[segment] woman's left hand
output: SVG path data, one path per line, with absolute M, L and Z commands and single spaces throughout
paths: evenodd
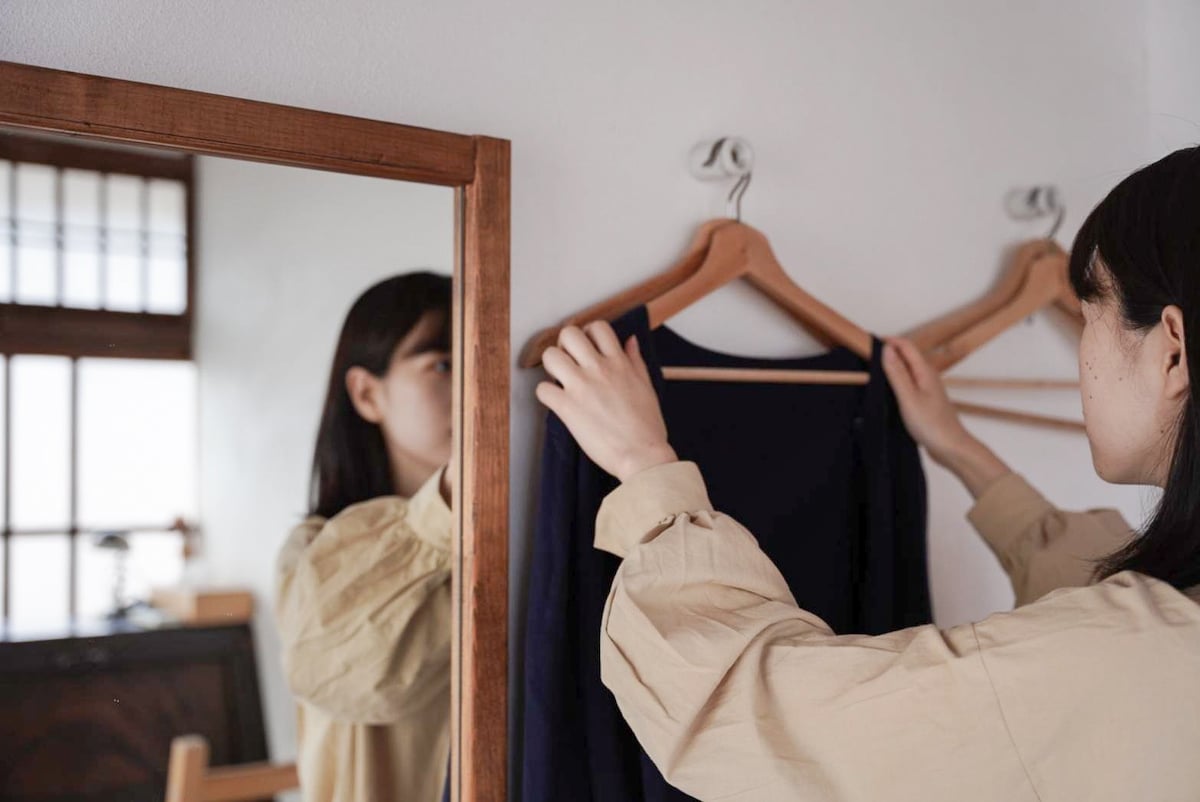
M 588 324 L 584 329 L 569 325 L 560 332 L 558 346 L 547 348 L 541 360 L 549 375 L 559 383 L 541 382 L 536 389 L 537 398 L 562 420 L 585 453 L 600 467 L 623 482 L 642 470 L 679 459 L 668 443 L 665 422 L 646 366 L 641 356 L 636 337 L 631 337 L 623 348 L 609 323 L 602 321 Z

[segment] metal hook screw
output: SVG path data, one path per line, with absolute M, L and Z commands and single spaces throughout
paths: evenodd
M 752 176 L 752 172 L 746 172 L 737 179 L 728 197 L 727 203 L 732 205 L 734 212 L 731 216 L 740 223 L 742 218 L 741 209 L 742 199 L 751 181 Z

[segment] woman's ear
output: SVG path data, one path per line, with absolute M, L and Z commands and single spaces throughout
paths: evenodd
M 1188 364 L 1183 314 L 1178 306 L 1171 305 L 1164 308 L 1161 319 L 1165 348 L 1164 352 L 1165 388 L 1167 397 L 1173 400 L 1186 396 L 1189 388 Z
M 360 366 L 352 366 L 347 370 L 345 378 L 346 389 L 352 404 L 359 416 L 370 423 L 379 424 L 382 418 L 382 411 L 378 403 L 379 381 L 371 372 Z

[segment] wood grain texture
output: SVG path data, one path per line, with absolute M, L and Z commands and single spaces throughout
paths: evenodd
M 459 617 L 458 686 L 455 696 L 457 758 L 451 770 L 456 801 L 465 802 L 501 802 L 507 797 L 507 742 L 508 497 L 508 456 L 510 372 L 509 322 L 510 150 L 508 141 L 477 138 L 475 177 L 462 194 L 463 237 L 460 281 L 455 282 L 461 311 L 457 349 L 461 386 L 458 430 L 463 444 L 459 495 L 470 502 L 458 505 L 461 534 L 455 598 Z
M 666 366 L 662 368 L 662 376 L 667 380 L 686 381 L 828 385 L 865 385 L 869 383 L 869 373 L 862 371 L 837 371 L 737 368 L 715 368 L 676 366 Z
M 171 147 L 200 153 L 451 186 L 467 184 L 474 176 L 474 142 L 470 136 L 273 104 L 0 61 L 0 123 L 135 143 Z
M 191 321 L 189 316 L 40 306 L 0 303 L 0 353 L 9 354 L 15 353 L 91 357 L 188 360 L 192 358 Z
M 0 727 L 0 799 L 16 802 L 86 800 L 94 802 L 161 802 L 167 784 L 169 743 L 179 734 L 200 734 L 209 746 L 211 763 L 240 764 L 266 760 L 267 748 L 250 626 L 156 629 L 139 631 L 111 622 L 87 636 L 0 642 L 0 721 L 20 722 L 20 726 Z

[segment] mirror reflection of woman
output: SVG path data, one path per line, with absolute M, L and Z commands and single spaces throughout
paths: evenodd
M 316 442 L 308 517 L 289 535 L 277 562 L 277 611 L 286 677 L 298 704 L 298 765 L 305 802 L 354 802 L 373 800 L 437 801 L 444 794 L 450 750 L 451 556 L 451 446 L 450 277 L 414 272 L 384 280 L 365 291 L 352 306 L 343 325 L 335 353 Z
M 567 329 L 542 360 L 554 381 L 539 384 L 537 396 L 561 418 L 593 460 L 623 482 L 599 508 L 595 545 L 622 558 L 599 631 L 603 677 L 640 742 L 670 783 L 703 800 L 996 800 L 1200 800 L 1200 693 L 1200 396 L 1190 378 L 1200 374 L 1200 147 L 1175 153 L 1123 180 L 1090 215 L 1076 238 L 1069 271 L 1086 319 L 1079 352 L 1083 409 L 1095 470 L 1107 482 L 1160 486 L 1163 496 L 1151 520 L 1136 535 L 1114 511 L 1072 513 L 1057 509 L 961 425 L 938 374 L 913 345 L 897 340 L 888 346 L 884 364 L 909 430 L 934 459 L 957 475 L 977 499 L 971 518 L 1011 578 L 1018 607 L 976 623 L 943 629 L 928 624 L 874 637 L 834 633 L 818 616 L 799 608 L 782 576 L 743 527 L 711 506 L 700 469 L 675 455 L 637 340 L 620 343 L 607 323 Z

